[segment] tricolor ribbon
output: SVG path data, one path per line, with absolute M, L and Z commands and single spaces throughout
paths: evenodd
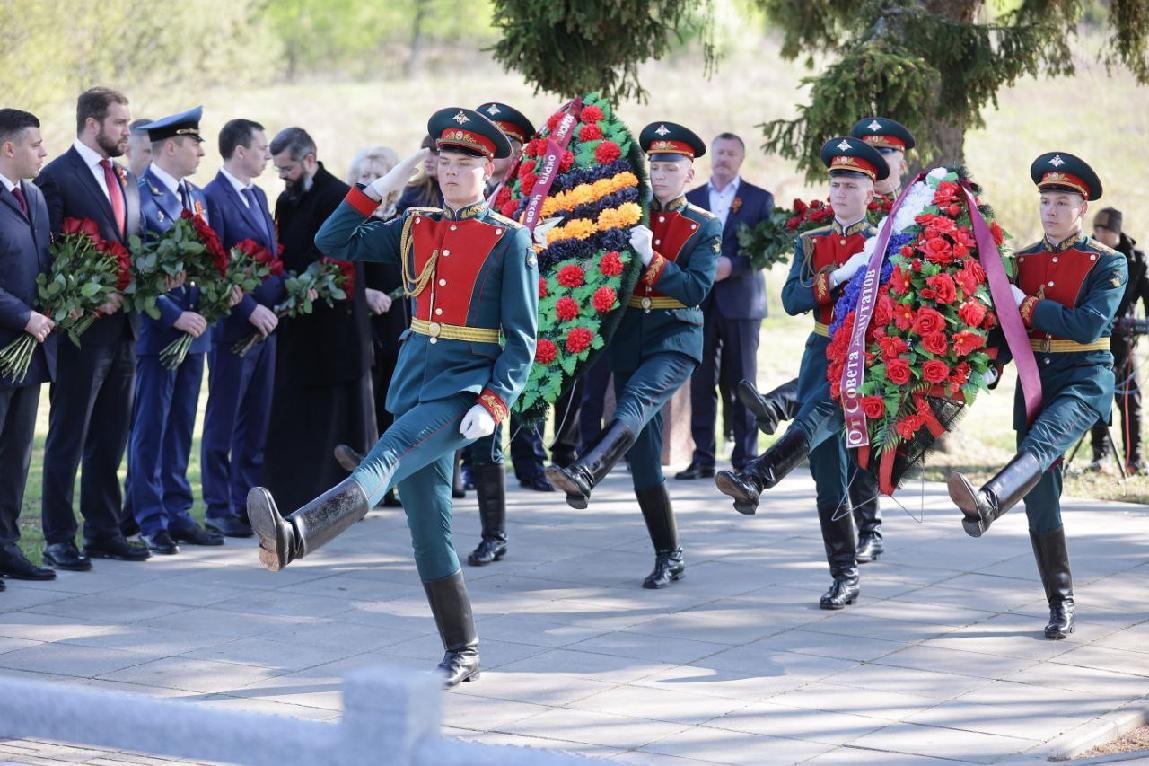
M 557 127 L 547 139 L 545 154 L 539 160 L 536 166 L 541 168 L 538 179 L 529 196 L 523 216 L 522 222 L 532 234 L 540 218 L 541 208 L 554 181 L 558 174 L 561 159 L 571 139 L 583 105 L 579 97 L 566 106 L 565 112 Z

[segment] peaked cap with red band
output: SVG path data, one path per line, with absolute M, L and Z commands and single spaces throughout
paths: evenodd
M 1048 152 L 1035 159 L 1030 168 L 1031 178 L 1040 191 L 1052 190 L 1073 192 L 1081 195 L 1087 200 L 1092 201 L 1102 197 L 1102 185 L 1098 177 L 1089 164 L 1074 155 L 1064 152 Z
M 509 138 L 517 141 L 521 144 L 526 144 L 534 137 L 535 129 L 529 119 L 518 110 L 505 103 L 492 101 L 480 105 L 476 110 L 485 117 L 490 120 Z
M 672 122 L 661 121 L 648 124 L 642 131 L 639 138 L 640 146 L 651 161 L 664 161 L 678 159 L 682 157 L 693 160 L 706 154 L 706 146 L 699 136 L 689 129 Z
M 877 150 L 859 138 L 839 136 L 831 139 L 824 144 L 820 153 L 821 160 L 827 167 L 832 175 L 839 172 L 850 172 L 864 175 L 875 181 L 885 180 L 889 174 L 888 164 Z
M 892 149 L 905 152 L 915 147 L 916 142 L 910 131 L 897 121 L 882 117 L 866 117 L 856 122 L 851 131 L 851 136 L 858 138 L 877 149 Z
M 510 157 L 511 147 L 509 140 L 500 128 L 477 111 L 455 107 L 437 110 L 428 121 L 428 135 L 432 137 L 439 151 L 459 150 L 465 153 L 484 157 L 489 160 Z

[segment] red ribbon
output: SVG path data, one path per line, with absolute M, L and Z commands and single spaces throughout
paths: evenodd
M 565 112 L 554 132 L 547 138 L 546 152 L 538 161 L 537 166 L 542 169 L 538 174 L 538 179 L 529 196 L 522 222 L 532 233 L 539 220 L 542 205 L 559 171 L 560 161 L 571 139 L 583 105 L 581 99 L 575 99 L 564 108 Z

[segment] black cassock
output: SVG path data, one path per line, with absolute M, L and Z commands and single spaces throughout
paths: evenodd
M 278 328 L 276 375 L 264 463 L 264 486 L 273 494 L 284 514 L 293 511 L 347 476 L 333 458 L 333 448 L 342 442 L 363 453 L 374 443 L 376 435 L 370 388 L 372 342 L 364 291 L 365 285 L 363 264 L 356 264 L 354 296 L 331 307 L 317 300 L 312 314 L 280 321 Z M 286 269 L 299 272 L 324 255 L 314 246 L 314 236 L 327 217 L 336 209 L 350 188 L 320 166 L 310 189 L 297 197 L 282 193 L 277 200 L 275 217 Z

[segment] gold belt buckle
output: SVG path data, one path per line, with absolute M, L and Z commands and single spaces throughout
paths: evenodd
M 652 304 L 652 300 L 649 296 L 644 296 L 641 300 L 641 304 L 643 309 L 645 313 L 650 313 L 651 308 Z
M 436 321 L 430 321 L 427 327 L 429 337 L 438 338 L 442 332 L 442 327 L 440 323 Z
M 1040 350 L 1044 353 L 1050 353 L 1051 345 L 1051 339 L 1048 337 L 1041 341 L 1041 348 Z

